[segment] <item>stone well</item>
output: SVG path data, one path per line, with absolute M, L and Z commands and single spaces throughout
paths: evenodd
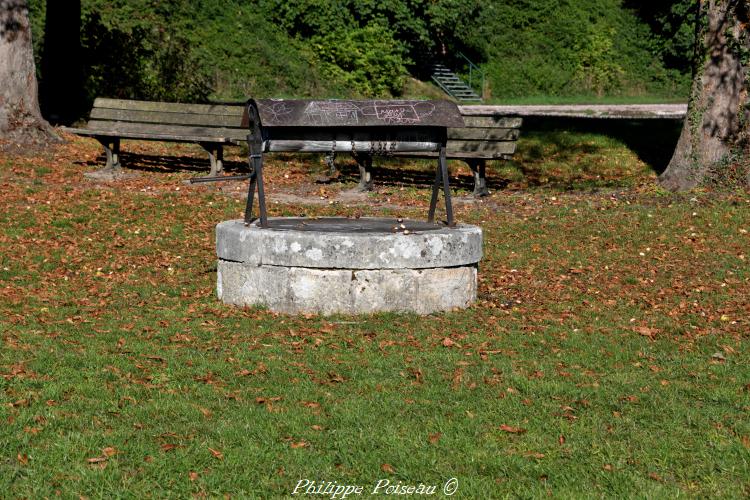
M 441 224 L 381 218 L 270 218 L 266 229 L 256 222 L 246 227 L 242 220 L 225 221 L 217 225 L 216 234 L 218 262 L 217 271 L 217 294 L 224 303 L 243 306 L 262 305 L 274 311 L 286 313 L 358 314 L 385 311 L 401 311 L 422 314 L 467 307 L 477 298 L 477 267 L 482 255 L 482 230 L 477 226 L 461 225 L 449 228 Z

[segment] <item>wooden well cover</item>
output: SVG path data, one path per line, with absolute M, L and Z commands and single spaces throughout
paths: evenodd
M 400 126 L 417 127 L 464 127 L 463 119 L 456 104 L 443 100 L 298 100 L 276 99 L 251 99 L 247 105 L 257 107 L 261 128 L 284 127 L 396 127 Z

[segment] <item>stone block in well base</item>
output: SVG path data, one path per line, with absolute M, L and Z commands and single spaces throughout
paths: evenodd
M 274 311 L 283 313 L 358 314 L 393 311 L 423 314 L 467 307 L 476 300 L 476 268 L 472 266 L 415 270 L 405 269 L 361 270 L 319 269 L 255 265 L 219 260 L 217 270 L 217 292 L 220 299 L 227 304 L 242 306 L 264 306 Z

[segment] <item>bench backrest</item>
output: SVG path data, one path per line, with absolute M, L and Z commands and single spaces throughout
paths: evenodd
M 482 106 L 458 106 L 464 121 L 464 128 L 448 128 L 447 156 L 456 158 L 501 159 L 509 159 L 514 154 L 522 123 L 522 118 L 518 116 L 499 114 L 484 110 Z
M 181 137 L 217 137 L 228 138 L 238 142 L 247 140 L 248 129 L 242 126 L 243 105 L 219 105 L 189 104 L 96 98 L 93 106 L 87 128 L 95 131 L 146 134 Z

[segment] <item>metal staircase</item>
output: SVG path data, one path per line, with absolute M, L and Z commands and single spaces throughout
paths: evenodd
M 481 102 L 482 98 L 472 87 L 472 82 L 475 74 L 481 75 L 482 87 L 484 86 L 484 73 L 474 64 L 462 54 L 458 54 L 468 62 L 469 72 L 469 81 L 468 83 L 463 80 L 451 70 L 441 63 L 433 63 L 431 67 L 431 78 L 444 92 L 461 102 Z

